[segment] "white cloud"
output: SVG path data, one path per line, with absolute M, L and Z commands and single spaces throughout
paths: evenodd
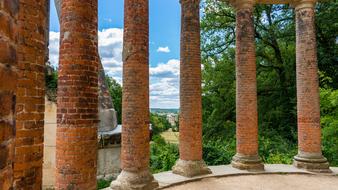
M 160 63 L 155 67 L 150 68 L 150 75 L 154 76 L 155 77 L 162 77 L 160 78 L 169 77 L 175 77 L 179 75 L 179 67 L 180 61 L 176 59 L 172 59 L 165 63 Z
M 168 46 L 164 47 L 158 47 L 157 52 L 166 53 L 170 53 L 170 50 Z
M 150 68 L 150 103 L 151 107 L 156 108 L 179 108 L 179 69 L 180 61 L 176 59 L 172 59 L 165 63 L 160 63 L 156 66 Z M 118 82 L 122 85 L 122 56 L 123 34 L 123 29 L 113 28 L 99 31 L 99 49 L 100 57 L 106 73 L 107 74 L 112 77 Z M 57 66 L 59 58 L 59 43 L 60 33 L 50 31 L 50 40 L 49 44 L 50 54 L 50 61 L 53 66 Z M 169 48 L 166 47 L 169 51 L 170 52 Z
M 161 63 L 154 67 L 150 67 L 150 103 L 152 108 L 179 108 L 179 77 L 180 61 L 176 59 L 172 59 L 165 63 Z
M 107 74 L 112 77 L 118 82 L 122 85 L 122 59 L 123 33 L 123 29 L 115 28 L 111 28 L 109 29 L 105 29 L 101 31 L 100 30 L 98 34 L 99 36 L 99 51 L 101 60 L 106 73 Z
M 98 32 L 99 40 L 99 49 L 100 57 L 106 73 L 114 78 L 118 82 L 122 85 L 122 53 L 123 33 L 123 29 L 115 28 L 112 28 L 104 30 Z M 55 67 L 59 66 L 58 65 L 59 57 L 59 45 L 60 33 L 51 31 L 50 33 L 49 48 L 50 63 Z
M 59 32 L 55 32 L 51 31 L 49 34 L 49 59 L 52 66 L 56 67 L 58 66 L 59 56 L 59 42 L 60 34 Z

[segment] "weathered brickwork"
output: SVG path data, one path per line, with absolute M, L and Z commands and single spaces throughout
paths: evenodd
M 316 40 L 315 36 L 314 15 L 314 9 L 306 8 L 296 11 L 296 34 L 297 36 L 296 41 L 297 47 L 296 54 L 297 88 L 297 105 L 299 148 L 302 152 L 316 153 L 321 153 L 321 139 L 320 116 L 319 91 L 318 71 L 317 62 Z
M 256 155 L 258 150 L 258 130 L 257 95 L 256 72 L 255 46 L 253 16 L 253 8 L 247 9 L 241 9 L 237 11 L 236 34 L 236 123 L 237 153 L 240 153 L 244 155 Z
M 15 139 L 15 112 L 16 94 L 17 68 L 17 54 L 16 50 L 17 38 L 17 29 L 18 1 L 16 0 L 0 0 L 0 72 L 0 190 L 12 190 L 13 176 L 14 147 Z
M 37 190 L 41 189 L 42 181 L 43 146 L 44 109 L 45 89 L 45 75 L 44 77 L 46 58 L 46 35 L 48 35 L 46 29 L 48 24 L 48 3 L 44 0 L 38 0 L 34 1 L 28 0 L 19 0 L 20 5 L 18 21 L 18 30 L 19 34 L 18 47 L 18 66 L 19 72 L 17 88 L 16 119 L 16 143 L 15 152 L 14 175 L 14 189 L 32 189 Z
M 123 100 L 122 104 L 123 108 L 122 113 L 122 122 L 123 126 L 122 137 L 122 169 L 124 170 L 136 172 L 148 169 L 150 156 L 149 139 L 150 134 L 149 129 L 150 120 L 149 107 L 149 37 L 148 4 L 148 0 L 125 0 L 125 7 L 124 30 L 123 68 Z
M 97 14 L 98 4 L 97 0 L 63 0 L 61 4 L 61 24 L 59 72 L 58 84 L 57 101 L 58 106 L 57 113 L 56 162 L 56 189 L 69 190 L 81 189 L 92 190 L 96 189 L 97 157 L 97 136 L 98 114 L 98 65 L 99 61 L 98 50 L 98 39 Z
M 314 7 L 315 1 L 300 1 L 296 6 L 296 62 L 297 84 L 297 106 L 298 128 L 298 155 L 295 156 L 294 165 L 298 167 L 313 170 L 318 170 L 321 172 L 330 172 L 327 160 L 322 156 L 321 145 L 320 107 L 319 96 L 319 86 L 316 43 L 315 26 L 315 11 Z
M 241 4 L 237 4 L 236 19 L 236 140 L 237 144 L 236 148 L 237 152 L 233 159 L 233 166 L 242 169 L 262 169 L 263 167 L 258 156 L 258 123 L 257 100 L 257 92 L 256 69 L 255 46 L 254 30 L 253 9 L 254 3 L 249 1 Z
M 112 190 L 130 189 L 141 190 L 150 190 L 155 188 L 159 185 L 154 179 L 149 170 L 150 152 L 150 134 L 149 127 L 150 123 L 149 102 L 149 14 L 149 4 L 148 0 L 124 0 L 124 28 L 123 61 L 123 72 L 122 123 L 122 140 L 121 163 L 122 173 L 118 176 L 117 180 L 113 181 L 111 185 Z
M 199 0 L 181 0 L 181 5 L 182 9 L 181 14 L 181 49 L 180 80 L 180 127 L 179 146 L 180 158 L 183 160 L 197 161 L 202 159 L 202 113 L 201 90 L 201 64 L 200 41 L 199 2 Z
M 200 6 L 200 0 L 180 0 L 181 6 L 181 53 L 180 76 L 180 125 L 179 146 L 180 158 L 172 169 L 173 173 L 188 177 L 196 176 L 211 173 L 204 161 L 202 159 L 202 114 L 201 81 L 201 64 L 200 41 L 200 16 L 199 12 Z

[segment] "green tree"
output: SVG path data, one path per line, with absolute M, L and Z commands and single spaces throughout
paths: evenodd
M 295 40 L 295 18 L 293 9 L 287 5 L 256 5 L 254 13 L 257 66 L 259 129 L 260 154 L 265 162 L 272 163 L 291 163 L 293 155 L 297 153 L 297 126 L 296 103 Z M 203 16 L 201 24 L 202 32 L 203 88 L 203 120 L 204 158 L 207 163 L 229 163 L 235 150 L 235 39 L 235 22 L 236 18 L 234 9 L 222 1 L 214 0 L 205 0 L 203 7 Z M 335 89 L 338 83 L 337 74 L 338 60 L 337 56 L 338 50 L 337 46 L 338 26 L 338 2 L 332 1 L 327 3 L 319 3 L 317 7 L 316 23 L 318 46 L 318 61 L 320 72 L 320 84 L 322 88 L 331 88 Z M 324 112 L 321 117 L 327 122 L 323 124 L 323 136 L 334 140 L 324 141 L 324 152 L 332 164 L 336 164 L 331 152 L 338 150 L 332 144 L 337 142 L 336 128 L 335 122 L 338 118 L 331 115 L 329 120 L 325 117 L 329 112 Z M 325 127 L 329 123 L 335 127 Z M 233 154 L 224 153 L 225 149 Z M 330 114 L 335 111 L 330 110 Z
M 165 131 L 172 127 L 171 126 L 171 125 L 167 119 L 165 115 L 162 115 L 151 113 L 150 117 L 150 121 L 152 125 L 152 129 L 153 135 L 159 135 L 160 133 Z
M 321 99 L 321 113 L 322 117 L 321 118 L 322 134 L 323 154 L 326 156 L 329 161 L 331 165 L 338 166 L 338 110 L 338 90 L 328 89 L 321 89 L 320 95 Z
M 52 66 L 47 66 L 46 68 L 45 77 L 45 81 L 46 95 L 48 100 L 54 102 L 56 102 L 57 92 L 58 75 L 57 70 L 51 67 Z
M 115 111 L 117 112 L 117 120 L 120 125 L 122 122 L 122 88 L 120 84 L 114 79 L 113 78 L 106 75 L 105 79 L 109 89 L 110 94 L 112 98 L 113 103 Z

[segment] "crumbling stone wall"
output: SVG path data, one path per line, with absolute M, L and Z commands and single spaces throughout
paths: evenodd
M 16 24 L 18 12 L 18 0 L 0 0 L 0 71 L 0 190 L 12 190 L 13 174 L 14 148 L 15 134 L 15 113 L 16 93 L 17 67 L 17 56 L 16 47 L 17 39 Z
M 14 185 L 15 189 L 41 189 L 42 177 L 43 147 L 44 108 L 45 86 L 45 81 L 46 45 L 46 37 L 47 33 L 46 29 L 48 25 L 48 11 L 49 5 L 46 0 L 38 0 L 34 1 L 28 0 L 19 0 L 20 5 L 18 21 L 18 30 L 19 34 L 18 47 L 18 65 L 19 73 L 17 86 L 16 123 L 16 141 L 14 171 Z

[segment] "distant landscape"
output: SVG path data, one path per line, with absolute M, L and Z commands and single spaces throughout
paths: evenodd
M 179 113 L 179 109 L 170 109 L 156 108 L 151 108 L 150 111 L 152 113 L 177 113 L 175 114 Z

